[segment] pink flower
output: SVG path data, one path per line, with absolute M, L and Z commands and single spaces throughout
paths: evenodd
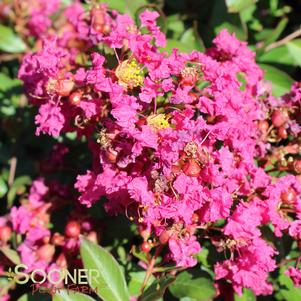
M 170 239 L 169 242 L 169 248 L 171 252 L 173 260 L 177 263 L 177 266 L 182 267 L 191 267 L 195 265 L 196 265 L 197 261 L 193 256 L 194 255 L 201 251 L 201 248 L 199 244 L 196 240 L 196 237 L 192 236 L 192 237 L 180 239 Z
M 301 270 L 297 268 L 291 266 L 286 270 L 285 274 L 289 276 L 293 280 L 294 284 L 296 287 L 300 287 L 301 285 Z
M 161 47 L 165 47 L 166 41 L 165 35 L 161 32 L 160 31 L 160 27 L 156 25 L 155 20 L 160 16 L 158 12 L 154 11 L 145 10 L 141 15 L 140 13 L 140 18 L 142 26 L 144 26 L 152 33 L 156 40 L 157 45 Z
M 48 134 L 52 136 L 59 136 L 60 133 L 64 126 L 65 121 L 65 117 L 64 116 L 61 112 L 61 108 L 58 106 L 54 104 L 48 103 L 45 104 L 41 105 L 39 109 L 39 114 L 38 114 L 35 119 L 35 123 L 39 126 L 36 130 L 36 135 L 40 135 L 40 133 L 43 133 Z

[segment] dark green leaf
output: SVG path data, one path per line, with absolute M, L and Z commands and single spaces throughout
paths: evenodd
M 11 53 L 20 53 L 25 51 L 26 50 L 26 46 L 22 40 L 21 39 L 21 38 L 16 35 L 11 28 L 5 26 L 0 24 L 0 50 Z
M 172 295 L 178 298 L 189 297 L 194 299 L 198 301 L 203 301 L 212 300 L 216 293 L 214 286 L 214 284 L 212 280 L 204 277 L 194 278 L 192 274 L 187 271 L 181 273 L 177 276 L 176 280 L 169 288 Z
M 81 240 L 80 252 L 83 260 L 84 266 L 87 269 L 96 269 L 99 273 L 99 277 L 94 277 L 88 282 L 93 289 L 97 290 L 97 294 L 105 301 L 129 301 L 129 295 L 124 276 L 122 272 L 121 268 L 117 262 L 112 255 L 103 248 L 87 240 Z
M 222 29 L 226 29 L 230 32 L 232 33 L 234 32 L 238 38 L 242 40 L 246 40 L 247 37 L 246 26 L 242 21 L 242 20 L 239 14 L 235 13 L 228 13 L 225 1 L 215 1 L 213 8 L 212 13 L 210 20 L 210 25 L 213 29 L 215 34 L 218 34 Z
M 288 18 L 283 18 L 278 24 L 274 30 L 269 35 L 266 41 L 265 42 L 265 46 L 267 46 L 274 42 L 279 38 L 286 27 L 286 26 L 288 22 Z

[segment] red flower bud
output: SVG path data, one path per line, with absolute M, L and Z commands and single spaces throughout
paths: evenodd
M 147 253 L 149 253 L 151 249 L 151 247 L 149 243 L 147 242 L 143 242 L 140 247 L 142 252 Z
M 164 245 L 165 244 L 169 241 L 171 234 L 170 236 L 170 231 L 167 231 L 165 230 L 160 234 L 159 239 L 160 243 Z
M 108 148 L 105 153 L 106 155 L 106 157 L 110 163 L 116 163 L 118 154 L 119 153 L 112 148 Z
M 287 129 L 286 131 L 285 127 L 281 126 L 278 128 L 277 134 L 278 132 L 278 137 L 284 139 L 286 139 L 288 136 Z
M 297 195 L 295 189 L 294 190 L 291 186 L 286 192 L 282 192 L 281 195 L 281 199 L 283 203 L 288 205 L 292 205 L 296 202 L 297 198 Z
M 75 106 L 79 104 L 81 100 L 82 96 L 82 92 L 73 92 L 69 97 L 69 102 L 71 105 L 75 105 Z
M 296 159 L 298 160 L 295 160 L 293 164 L 295 172 L 298 174 L 301 174 L 301 159 Z
M 12 235 L 12 232 L 11 227 L 10 227 L 6 225 L 7 226 L 4 226 L 0 227 L 0 241 L 6 242 L 9 241 Z
M 65 231 L 66 236 L 67 236 L 71 238 L 77 238 L 79 237 L 81 228 L 79 223 L 76 221 L 69 221 L 66 226 Z

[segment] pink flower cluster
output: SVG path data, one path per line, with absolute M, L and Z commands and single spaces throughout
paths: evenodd
M 77 2 L 65 10 L 66 22 L 61 33 L 45 40 L 42 49 L 36 53 L 26 55 L 19 72 L 19 78 L 23 80 L 29 99 L 40 108 L 36 117 L 37 135 L 43 133 L 55 136 L 68 132 L 76 132 L 78 138 L 85 137 L 93 158 L 93 164 L 86 174 L 78 176 L 75 185 L 80 194 L 79 201 L 88 207 L 99 201 L 102 196 L 106 197 L 105 208 L 111 214 L 123 213 L 147 233 L 146 240 L 151 237 L 154 244 L 168 244 L 171 259 L 180 267 L 191 267 L 197 263 L 195 255 L 200 252 L 203 241 L 209 239 L 218 252 L 225 252 L 231 257 L 215 264 L 216 280 L 225 279 L 231 282 L 235 291 L 241 294 L 242 288 L 251 288 L 256 295 L 272 293 L 273 287 L 268 281 L 268 273 L 276 269 L 276 248 L 263 238 L 262 226 L 270 226 L 279 238 L 284 232 L 296 239 L 301 240 L 301 183 L 295 175 L 287 175 L 279 179 L 270 176 L 258 162 L 270 151 L 273 145 L 260 130 L 258 123 L 270 117 L 273 102 L 294 112 L 294 106 L 299 105 L 301 96 L 299 85 L 295 85 L 291 93 L 278 100 L 274 99 L 263 85 L 263 71 L 256 65 L 253 52 L 248 49 L 246 43 L 237 40 L 235 36 L 224 29 L 214 40 L 212 48 L 203 53 L 197 51 L 182 53 L 175 49 L 170 53 L 164 51 L 165 37 L 156 23 L 159 13 L 147 10 L 140 15 L 140 27 L 128 16 L 108 9 L 105 5 L 93 6 L 87 14 Z M 32 188 L 29 204 L 12 211 L 14 229 L 27 236 L 21 251 L 28 259 L 27 250 L 32 247 L 32 242 L 47 234 L 44 225 L 31 228 L 27 223 L 31 214 L 38 209 L 43 216 L 45 205 L 41 203 L 41 195 L 49 189 L 39 180 Z M 295 138 L 301 130 L 293 118 L 284 122 L 290 134 Z M 300 270 L 290 270 L 290 274 L 300 283 Z

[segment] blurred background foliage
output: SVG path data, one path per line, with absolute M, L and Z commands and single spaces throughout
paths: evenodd
M 161 27 L 168 37 L 167 51 L 175 47 L 185 52 L 196 50 L 202 51 L 211 46 L 212 40 L 221 29 L 226 28 L 240 39 L 248 42 L 249 46 L 256 54 L 256 60 L 266 72 L 265 78 L 272 81 L 274 95 L 279 96 L 288 91 L 293 81 L 300 81 L 301 71 L 301 0 L 158 0 L 105 0 L 110 7 L 130 14 L 138 21 L 139 12 L 146 8 L 151 8 L 158 11 L 161 16 L 159 20 Z M 36 177 L 44 174 L 46 170 L 41 170 L 40 161 L 44 159 L 53 145 L 58 141 L 67 144 L 71 150 L 68 155 L 70 170 L 52 175 L 62 181 L 72 183 L 76 174 L 81 173 L 89 159 L 82 143 L 76 141 L 72 135 L 66 135 L 55 139 L 43 136 L 38 138 L 34 135 L 35 130 L 34 119 L 36 109 L 28 104 L 26 98 L 23 94 L 21 82 L 16 77 L 23 54 L 27 51 L 27 44 L 18 35 L 14 24 L 2 16 L 1 5 L 11 0 L 1 0 L 0 5 L 0 141 L 0 216 L 5 214 L 10 207 L 18 201 L 18 195 L 23 194 L 30 183 Z M 282 288 L 275 296 L 265 298 L 269 300 L 301 300 L 301 291 L 294 288 L 288 277 L 283 275 L 279 278 L 275 275 L 274 287 Z M 183 275 L 191 285 L 185 287 L 183 299 L 183 290 L 177 288 L 177 282 L 167 294 L 167 300 L 180 300 L 191 301 L 197 300 L 186 296 L 190 294 L 194 295 L 205 288 L 199 284 L 195 286 L 189 275 Z M 125 242 L 121 241 L 126 236 L 120 230 L 128 231 L 121 222 L 121 227 L 114 221 L 116 228 L 116 235 L 110 234 L 118 241 L 110 245 L 116 246 L 119 260 L 126 262 L 125 252 L 122 246 Z M 199 260 L 206 268 L 208 251 L 204 245 L 204 252 L 200 253 Z M 255 300 L 254 295 L 246 290 L 242 298 L 236 296 L 234 300 Z M 137 273 L 132 275 L 133 288 L 142 279 Z M 67 6 L 72 0 L 62 0 Z

